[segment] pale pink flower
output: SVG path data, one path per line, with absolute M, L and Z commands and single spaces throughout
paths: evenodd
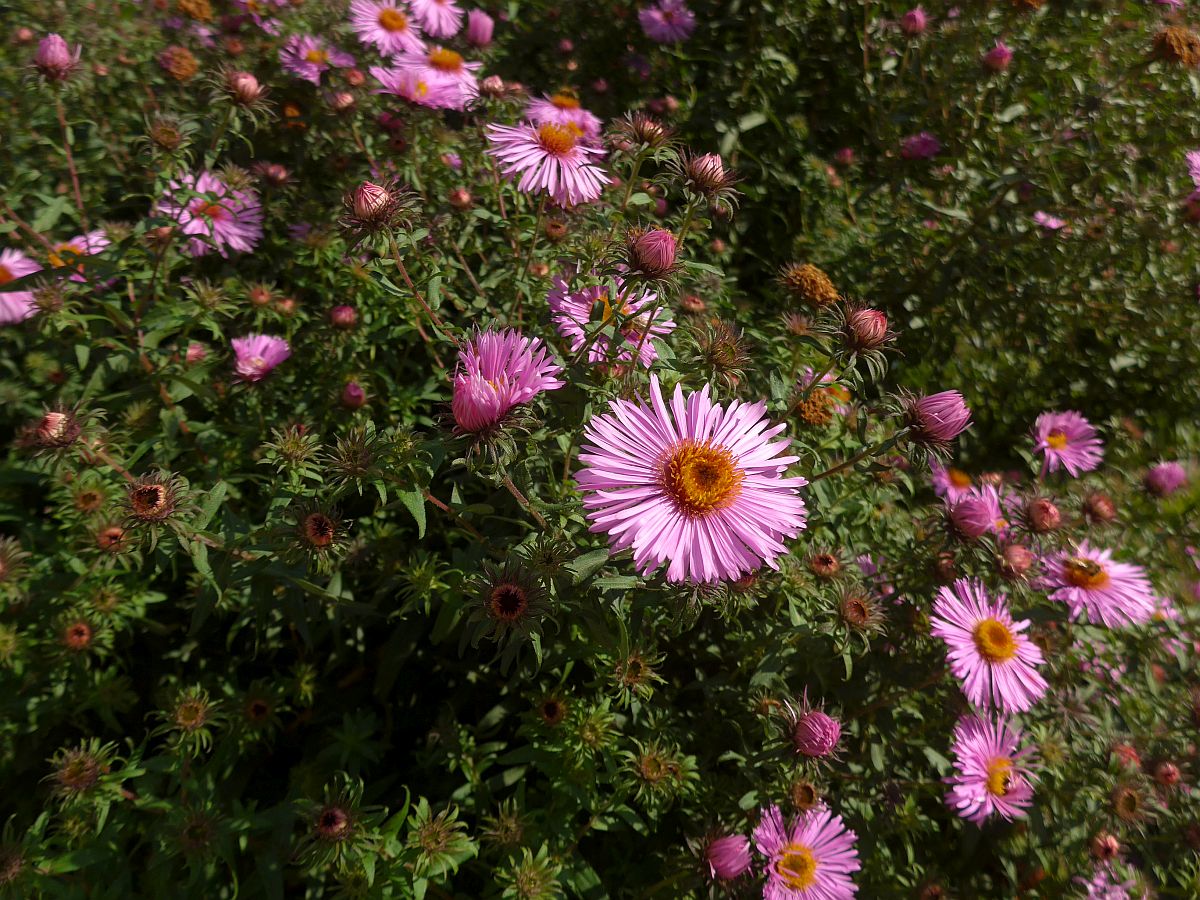
M 389 56 L 405 53 L 419 53 L 425 50 L 420 27 L 409 11 L 406 4 L 397 0 L 352 0 L 350 7 L 350 25 L 362 43 L 375 46 L 382 55 Z
M 410 0 L 413 13 L 421 24 L 424 31 L 432 37 L 444 39 L 452 37 L 462 28 L 463 10 L 452 0 Z
M 330 45 L 322 38 L 309 35 L 295 35 L 288 39 L 280 50 L 280 61 L 284 70 L 314 84 L 320 84 L 321 75 L 332 67 L 347 68 L 355 64 L 354 57 Z
M 33 291 L 25 290 L 16 290 L 6 291 L 5 287 L 8 283 L 40 271 L 42 267 L 19 250 L 7 248 L 0 251 L 0 325 L 12 325 L 17 324 L 35 315 L 37 311 Z
M 278 365 L 290 357 L 291 350 L 287 340 L 276 336 L 257 334 L 231 340 L 231 344 L 235 354 L 235 371 L 244 381 L 255 382 L 262 380 Z
M 559 205 L 572 206 L 595 200 L 599 197 L 609 177 L 591 160 L 603 154 L 600 150 L 581 142 L 572 130 L 565 126 L 554 124 L 535 125 L 523 123 L 516 126 L 489 125 L 487 131 L 489 145 L 487 153 L 499 161 L 502 173 L 507 176 L 520 176 L 517 187 L 522 193 L 547 194 Z

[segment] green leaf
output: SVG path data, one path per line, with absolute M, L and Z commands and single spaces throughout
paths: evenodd
M 400 491 L 400 500 L 413 516 L 418 526 L 418 537 L 423 539 L 426 529 L 426 517 L 425 500 L 423 492 L 419 490 Z

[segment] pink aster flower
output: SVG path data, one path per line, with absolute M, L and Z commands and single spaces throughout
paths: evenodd
M 928 25 L 928 16 L 925 10 L 921 6 L 917 6 L 903 15 L 900 20 L 900 28 L 907 36 L 917 36 L 924 33 L 927 29 Z
M 626 320 L 620 331 L 621 348 L 612 361 L 630 362 L 636 350 L 640 363 L 648 368 L 658 356 L 650 338 L 663 338 L 677 327 L 666 309 L 658 308 L 658 294 L 644 290 L 636 292 L 626 289 L 622 281 L 618 279 L 620 314 Z M 569 341 L 571 352 L 577 352 L 588 340 L 587 326 L 598 323 L 615 324 L 617 312 L 613 308 L 607 287 L 600 285 L 573 290 L 565 279 L 556 276 L 547 297 L 556 329 Z M 592 341 L 588 353 L 589 363 L 600 363 L 609 359 L 610 343 L 608 336 L 599 336 Z M 593 313 L 598 303 L 601 309 L 598 316 Z
M 765 900 L 846 900 L 855 896 L 858 889 L 850 876 L 861 868 L 855 845 L 857 835 L 847 828 L 840 816 L 834 815 L 825 805 L 819 805 L 795 818 L 787 826 L 778 807 L 773 805 L 765 810 L 752 835 L 758 851 L 768 858 L 763 896 Z
M 732 834 L 713 838 L 705 846 L 703 852 L 704 859 L 709 869 L 710 878 L 715 881 L 729 881 L 737 878 L 750 869 L 752 862 L 749 839 L 742 835 Z
M 462 25 L 464 11 L 452 0 L 410 0 L 413 12 L 425 32 L 435 38 L 449 38 L 457 34 Z
M 1165 497 L 1174 493 L 1186 484 L 1188 480 L 1188 474 L 1183 465 L 1175 461 L 1166 461 L 1151 466 L 1147 471 L 1144 477 L 1143 482 L 1147 491 L 1157 497 Z
M 572 129 L 576 135 L 589 141 L 596 141 L 599 137 L 603 122 L 596 116 L 582 107 L 578 99 L 569 93 L 558 93 L 540 98 L 532 98 L 525 109 L 526 118 L 537 125 L 550 124 L 559 124 Z
M 1035 451 L 1044 454 L 1044 472 L 1054 472 L 1061 466 L 1074 478 L 1084 472 L 1094 470 L 1099 466 L 1103 456 L 1103 443 L 1097 436 L 1096 429 L 1077 411 L 1049 412 L 1039 415 L 1034 425 Z
M 997 73 L 1005 71 L 1009 68 L 1014 52 L 1002 41 L 1000 41 L 982 57 L 982 65 L 991 71 Z
M 33 292 L 25 290 L 4 291 L 5 286 L 9 283 L 39 271 L 43 267 L 16 249 L 7 248 L 0 251 L 0 325 L 12 325 L 17 324 L 33 316 L 37 311 Z
M 383 86 L 374 93 L 399 96 L 411 103 L 431 108 L 458 109 L 461 103 L 461 93 L 458 85 L 439 79 L 430 79 L 422 70 L 414 68 L 394 68 L 370 67 L 370 73 Z
M 235 371 L 244 381 L 255 382 L 260 381 L 278 365 L 290 357 L 291 350 L 287 340 L 276 336 L 258 334 L 234 339 L 230 341 L 236 357 Z
M 345 68 L 353 66 L 355 62 L 354 57 L 330 45 L 322 38 L 309 35 L 296 35 L 289 38 L 280 50 L 280 61 L 284 70 L 302 79 L 319 85 L 322 74 L 332 67 Z
M 1200 150 L 1186 152 L 1186 158 L 1189 175 L 1192 180 L 1195 187 L 1200 188 Z
M 971 424 L 971 413 L 960 393 L 956 391 L 945 391 L 930 395 L 909 396 L 904 399 L 905 414 L 910 440 L 940 448 L 946 446 Z
M 1041 651 L 1024 633 L 1031 623 L 1027 620 L 1014 621 L 1003 594 L 990 599 L 982 582 L 960 578 L 950 587 L 941 587 L 931 615 L 932 633 L 947 644 L 947 658 L 952 672 L 962 683 L 963 692 L 975 706 L 997 708 L 1006 713 L 1022 712 L 1029 709 L 1047 692 L 1048 685 L 1035 668 L 1044 663 Z
M 187 172 L 169 183 L 167 191 L 158 202 L 158 213 L 172 220 L 189 237 L 189 252 L 194 256 L 201 256 L 214 249 L 223 256 L 228 256 L 228 251 L 248 252 L 253 250 L 263 235 L 263 212 L 257 193 L 251 189 L 239 190 L 231 188 L 217 175 L 204 171 L 194 175 Z
M 479 434 L 489 430 L 500 422 L 514 406 L 527 403 L 541 392 L 561 388 L 564 382 L 557 377 L 562 371 L 539 338 L 527 338 L 513 328 L 496 332 L 479 330 L 459 352 L 452 404 L 452 411 L 458 427 L 464 433 Z
M 76 273 L 70 276 L 71 280 L 77 282 L 84 282 L 82 257 L 96 254 L 112 243 L 103 229 L 97 229 L 53 245 L 48 257 L 49 264 L 56 268 L 70 267 L 77 269 Z
M 1067 228 L 1068 224 L 1065 220 L 1056 217 L 1043 211 L 1039 210 L 1033 213 L 1032 218 L 1034 222 L 1042 229 L 1043 233 L 1049 234 Z
M 901 157 L 907 160 L 923 160 L 930 159 L 938 155 L 942 149 L 942 145 L 938 138 L 928 131 L 923 131 L 903 139 L 900 150 Z
M 484 48 L 490 45 L 493 38 L 495 22 L 493 18 L 482 10 L 475 9 L 468 12 L 465 39 L 470 46 L 478 48 Z
M 1097 866 L 1090 879 L 1083 876 L 1078 876 L 1072 881 L 1080 885 L 1086 893 L 1082 895 L 1085 900 L 1133 900 L 1136 883 L 1131 879 L 1121 879 L 1113 870 L 1111 865 L 1106 864 Z M 1142 894 L 1143 900 L 1146 895 Z
M 478 96 L 479 90 L 476 72 L 483 64 L 477 61 L 467 61 L 459 53 L 436 45 L 424 53 L 406 54 L 395 58 L 392 63 L 397 67 L 414 70 L 429 85 L 444 85 L 458 92 L 450 108 L 461 110 Z
M 951 749 L 955 757 L 956 773 L 944 780 L 951 786 L 946 801 L 961 817 L 978 824 L 995 814 L 1008 821 L 1024 817 L 1032 801 L 1033 792 L 1028 760 L 1033 748 L 1020 747 L 1023 734 L 1019 728 L 1009 726 L 1005 720 L 993 721 L 973 716 L 960 720 L 954 731 L 954 743 Z
M 389 56 L 405 53 L 421 53 L 425 49 L 420 27 L 410 14 L 406 5 L 398 0 L 352 0 L 350 7 L 350 25 L 363 44 L 376 46 L 380 53 Z
M 572 206 L 597 199 L 608 179 L 604 172 L 590 160 L 602 154 L 600 150 L 582 143 L 570 127 L 551 123 L 538 126 L 524 123 L 516 126 L 489 125 L 487 135 L 490 146 L 486 152 L 499 161 L 502 173 L 508 176 L 521 175 L 516 187 L 524 193 L 546 193 L 561 206 Z
M 953 501 L 946 501 L 946 516 L 955 535 L 966 540 L 976 540 L 993 529 L 994 517 L 986 501 L 971 490 L 963 494 Z
M 696 17 L 683 0 L 658 0 L 658 2 L 641 9 L 638 15 L 640 24 L 645 34 L 652 40 L 659 43 L 676 43 L 685 41 L 690 37 L 696 26 Z
M 1050 599 L 1068 604 L 1073 620 L 1086 613 L 1091 623 L 1111 627 L 1148 622 L 1154 616 L 1156 597 L 1152 584 L 1143 567 L 1113 560 L 1111 551 L 1093 548 L 1084 540 L 1075 551 L 1065 550 L 1050 555 L 1045 561 L 1041 587 L 1049 592 Z
M 709 385 L 685 398 L 678 385 L 668 408 L 656 376 L 651 375 L 650 403 L 620 399 L 612 401 L 610 413 L 598 415 L 588 423 L 577 481 L 585 496 L 583 503 L 593 532 L 607 532 L 614 550 L 632 549 L 636 568 L 644 574 L 667 561 L 667 581 L 710 582 L 735 579 L 766 564 L 778 569 L 776 560 L 787 551 L 782 539 L 795 537 L 805 526 L 805 506 L 798 493 L 807 480 L 782 474 L 798 457 L 782 456 L 790 442 L 770 440 L 784 430 L 784 424 L 770 426 L 765 403 L 732 402 L 725 406 L 711 402 Z
M 973 483 L 970 475 L 958 468 L 944 466 L 941 462 L 935 459 L 930 459 L 931 479 L 934 492 L 948 503 L 952 503 L 971 490 Z

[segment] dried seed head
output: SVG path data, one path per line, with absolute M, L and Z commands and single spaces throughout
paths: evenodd
M 839 293 L 828 275 L 812 263 L 799 264 L 793 263 L 787 265 L 781 270 L 779 278 L 781 285 L 797 299 L 817 309 L 828 307 L 836 303 L 839 298 Z

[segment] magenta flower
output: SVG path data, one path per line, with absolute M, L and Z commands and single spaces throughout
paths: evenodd
M 687 40 L 696 27 L 696 17 L 683 0 L 657 0 L 659 1 L 641 9 L 638 15 L 640 24 L 645 34 L 652 40 L 659 43 L 679 43 Z
M 280 61 L 284 70 L 302 79 L 319 85 L 322 74 L 332 67 L 347 68 L 355 64 L 354 57 L 330 45 L 322 38 L 309 35 L 296 35 L 289 38 L 280 50 Z
M 923 131 L 903 139 L 900 150 L 901 157 L 907 160 L 925 160 L 933 158 L 941 152 L 942 145 L 938 138 L 928 131 Z
M 405 53 L 421 53 L 425 49 L 420 27 L 409 14 L 405 5 L 397 0 L 352 0 L 350 7 L 350 26 L 363 44 L 376 46 L 381 54 L 389 56 Z
M 170 219 L 187 235 L 191 236 L 188 247 L 192 256 L 201 256 L 214 249 L 223 256 L 228 256 L 228 251 L 251 252 L 263 235 L 263 212 L 257 193 L 251 189 L 233 190 L 218 175 L 205 171 L 196 175 L 186 173 L 169 183 L 167 191 L 158 202 L 158 214 Z
M 993 529 L 995 518 L 987 502 L 971 490 L 946 504 L 947 517 L 954 532 L 963 539 L 976 540 Z
M 235 371 L 244 380 L 250 382 L 260 381 L 278 365 L 290 357 L 291 350 L 287 340 L 276 336 L 258 334 L 234 339 L 230 341 L 236 357 Z
M 383 86 L 374 93 L 398 96 L 413 104 L 432 108 L 461 109 L 461 91 L 457 84 L 440 79 L 429 79 L 422 70 L 415 68 L 394 68 L 370 67 L 370 73 Z
M 599 139 L 602 123 L 597 116 L 582 107 L 578 99 L 567 93 L 558 93 L 551 96 L 531 99 L 526 107 L 525 114 L 527 119 L 537 125 L 554 124 L 565 126 L 574 131 L 577 137 L 592 141 Z
M 946 391 L 930 395 L 905 398 L 905 413 L 910 437 L 913 441 L 938 447 L 945 447 L 971 424 L 971 414 L 961 394 L 956 391 Z
M 71 280 L 77 282 L 84 282 L 82 257 L 96 254 L 110 245 L 111 241 L 103 229 L 97 229 L 53 245 L 48 257 L 49 264 L 56 268 L 70 267 L 77 269 L 76 273 L 70 276 Z
M 998 73 L 1008 70 L 1014 53 L 1003 41 L 998 41 L 996 45 L 982 57 L 982 65 L 993 72 Z
M 1078 477 L 1081 473 L 1099 468 L 1103 455 L 1103 443 L 1097 436 L 1096 429 L 1077 411 L 1049 412 L 1039 415 L 1034 425 L 1035 451 L 1044 454 L 1044 468 L 1046 472 L 1054 472 L 1061 466 L 1073 477 Z
M 33 291 L 23 290 L 4 291 L 5 286 L 9 283 L 39 271 L 43 267 L 16 249 L 7 248 L 0 251 L 0 325 L 12 325 L 17 324 L 35 315 L 37 311 Z
M 811 759 L 821 759 L 832 755 L 836 749 L 841 737 L 841 722 L 824 712 L 823 708 L 809 703 L 806 690 L 801 699 L 796 704 L 786 700 L 783 705 L 787 721 L 787 736 L 795 752 Z
M 527 338 L 513 328 L 496 332 L 478 330 L 459 352 L 452 404 L 453 414 L 460 432 L 478 434 L 491 430 L 516 406 L 527 403 L 541 392 L 561 388 L 564 382 L 557 377 L 562 371 L 539 338 Z
M 1049 686 L 1035 668 L 1044 663 L 1041 651 L 1024 633 L 1031 623 L 1027 620 L 1014 621 L 1003 594 L 990 600 L 982 581 L 959 578 L 951 587 L 941 587 L 931 615 L 931 633 L 946 642 L 948 663 L 955 677 L 961 681 L 964 694 L 976 706 L 997 708 L 1006 713 L 1028 711 L 1046 692 Z
M 601 155 L 601 151 L 580 142 L 573 131 L 565 126 L 554 124 L 535 125 L 525 123 L 515 126 L 489 125 L 487 131 L 489 146 L 487 153 L 499 160 L 502 173 L 508 176 L 521 175 L 517 188 L 524 193 L 546 193 L 561 206 L 572 206 L 597 199 L 608 179 L 603 170 L 592 162 L 593 158 Z
M 664 278 L 675 271 L 679 243 L 671 230 L 653 227 L 644 231 L 636 230 L 631 236 L 628 246 L 628 260 L 631 268 L 636 272 L 649 278 L 656 279 Z
M 937 496 L 942 497 L 948 503 L 953 503 L 961 496 L 970 492 L 973 483 L 970 475 L 960 469 L 945 466 L 936 459 L 931 459 L 930 463 L 932 485 Z
M 474 9 L 467 13 L 465 39 L 470 46 L 478 48 L 484 48 L 490 45 L 493 39 L 494 29 L 494 21 L 492 17 L 482 10 Z
M 711 839 L 704 848 L 704 859 L 708 866 L 711 879 L 725 881 L 736 879 L 749 870 L 752 864 L 752 860 L 749 839 L 742 835 L 733 834 Z
M 424 53 L 400 55 L 392 61 L 396 67 L 413 70 L 422 80 L 430 85 L 444 86 L 456 92 L 453 102 L 448 108 L 459 110 L 465 109 L 466 105 L 477 97 L 479 92 L 476 72 L 483 64 L 477 61 L 466 61 L 458 52 L 436 46 Z
M 462 25 L 463 11 L 453 0 L 410 0 L 413 12 L 425 32 L 435 38 L 449 38 L 457 34 Z
M 1165 497 L 1174 493 L 1186 484 L 1188 480 L 1187 470 L 1179 462 L 1168 461 L 1156 464 L 1148 469 L 1144 477 L 1144 486 L 1149 493 L 1159 497 Z
M 902 15 L 900 22 L 900 28 L 907 36 L 917 36 L 924 33 L 928 26 L 928 15 L 920 5 Z
M 620 348 L 612 360 L 618 362 L 630 362 L 636 349 L 639 363 L 648 368 L 659 356 L 650 338 L 664 338 L 677 327 L 668 310 L 658 308 L 658 295 L 652 292 L 627 290 L 618 278 L 620 313 L 626 320 L 620 331 Z M 607 288 L 600 285 L 571 290 L 567 281 L 557 276 L 547 297 L 555 327 L 568 341 L 572 352 L 576 352 L 588 341 L 588 326 L 598 323 L 615 324 L 616 314 Z M 599 336 L 592 341 L 588 351 L 589 363 L 602 363 L 610 358 L 610 342 L 608 336 Z M 599 303 L 599 315 L 594 314 Z
M 1200 150 L 1186 152 L 1186 159 L 1188 166 L 1189 175 L 1192 180 L 1195 187 L 1200 189 Z
M 1148 622 L 1154 616 L 1156 596 L 1149 578 L 1141 566 L 1113 561 L 1111 551 L 1093 548 L 1084 540 L 1075 551 L 1065 550 L 1050 555 L 1044 562 L 1044 572 L 1040 587 L 1049 592 L 1050 599 L 1068 604 L 1072 619 L 1077 619 L 1081 613 L 1086 613 L 1091 623 L 1111 627 Z
M 1043 211 L 1039 210 L 1033 213 L 1032 218 L 1035 223 L 1041 228 L 1044 233 L 1049 234 L 1066 228 L 1068 224 L 1065 220 L 1056 217 Z
M 282 29 L 279 20 L 267 14 L 272 8 L 282 10 L 290 4 L 290 0 L 234 0 L 234 5 L 248 15 L 251 21 L 266 33 L 277 36 Z
M 954 731 L 954 743 L 951 749 L 955 758 L 956 774 L 945 779 L 950 786 L 946 800 L 959 816 L 978 825 L 994 814 L 1010 821 L 1025 816 L 1033 795 L 1028 759 L 1033 748 L 1020 747 L 1023 734 L 1019 728 L 1011 728 L 1005 720 L 992 721 L 972 716 L 960 720 Z
M 787 552 L 782 538 L 794 538 L 805 525 L 805 507 L 798 490 L 808 482 L 800 477 L 783 477 L 783 471 L 798 457 L 778 455 L 787 451 L 788 440 L 772 441 L 786 426 L 770 426 L 764 402 L 749 404 L 736 400 L 725 406 L 711 402 L 708 385 L 686 398 L 678 386 L 668 408 L 656 376 L 651 376 L 650 403 L 613 399 L 610 413 L 596 416 L 587 424 L 578 480 L 592 532 L 607 532 L 614 550 L 633 549 L 634 563 L 643 574 L 668 561 L 667 581 L 710 582 L 735 579 L 766 564 L 777 569 L 776 559 Z
M 765 810 L 752 835 L 758 851 L 768 858 L 763 896 L 765 900 L 846 900 L 855 896 L 857 888 L 850 876 L 861 868 L 855 845 L 856 834 L 845 827 L 843 820 L 821 804 L 795 818 L 786 827 L 779 808 L 773 805 Z
M 64 39 L 56 33 L 51 33 L 40 41 L 33 60 L 33 65 L 43 77 L 50 81 L 66 81 L 78 66 L 83 46 L 78 45 L 72 50 Z

